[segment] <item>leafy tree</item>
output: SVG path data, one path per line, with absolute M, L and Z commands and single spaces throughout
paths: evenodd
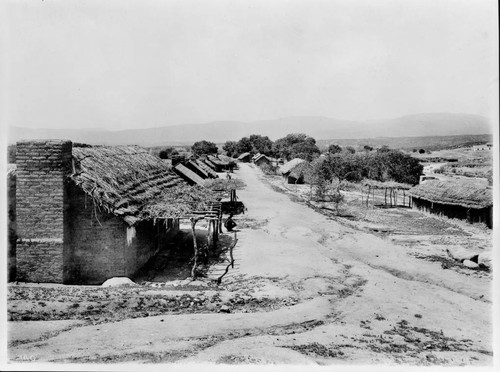
M 243 137 L 237 142 L 236 149 L 239 155 L 240 154 L 247 152 L 251 152 L 253 148 L 253 146 L 249 138 L 247 137 Z
M 295 157 L 302 158 L 309 161 L 316 157 L 320 152 L 319 148 L 316 145 L 315 139 L 302 133 L 296 134 L 289 134 L 285 137 L 279 139 L 274 143 L 273 150 L 274 154 L 288 160 L 290 160 Z
M 332 154 L 340 153 L 342 151 L 342 147 L 336 144 L 332 144 L 328 147 L 328 151 L 331 155 Z
M 162 159 L 168 159 L 172 157 L 173 156 L 179 155 L 179 152 L 173 147 L 168 147 L 159 152 L 159 157 Z
M 267 136 L 263 136 L 254 134 L 249 136 L 249 140 L 252 145 L 252 149 L 251 152 L 254 153 L 259 153 L 267 155 L 271 155 L 272 154 L 272 150 L 273 142 Z
M 364 145 L 363 147 L 364 151 L 371 152 L 373 149 L 374 148 L 368 145 Z
M 355 148 L 351 146 L 347 146 L 344 150 L 348 153 L 354 154 L 356 152 Z
M 215 143 L 203 140 L 201 141 L 195 142 L 191 148 L 191 151 L 197 156 L 203 155 L 206 154 L 217 154 L 218 150 L 218 149 Z
M 237 142 L 233 141 L 226 141 L 222 148 L 225 152 L 226 151 L 227 156 L 229 156 L 231 157 L 238 154 L 237 146 Z
M 419 149 L 419 151 L 417 151 L 421 154 L 424 154 L 426 152 L 425 149 Z

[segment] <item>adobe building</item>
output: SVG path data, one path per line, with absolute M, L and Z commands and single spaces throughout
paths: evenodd
M 179 228 L 178 219 L 174 218 L 156 219 L 163 211 L 154 210 L 156 200 L 173 188 L 188 191 L 186 183 L 169 169 L 168 165 L 139 147 L 125 147 L 78 146 L 70 141 L 52 140 L 17 142 L 15 211 L 17 227 L 17 238 L 15 250 L 16 276 L 17 281 L 80 284 L 100 284 L 110 277 L 121 276 L 131 276 L 153 256 Z M 165 211 L 164 215 L 172 215 L 170 211 Z

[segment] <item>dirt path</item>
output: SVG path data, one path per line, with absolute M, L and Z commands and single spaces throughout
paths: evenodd
M 284 305 L 277 310 L 258 313 L 225 313 L 166 315 L 125 320 L 107 324 L 79 326 L 40 341 L 21 343 L 10 348 L 10 357 L 18 361 L 30 356 L 39 361 L 121 361 L 248 363 L 308 363 L 329 364 L 404 363 L 424 365 L 446 364 L 465 365 L 487 365 L 492 363 L 491 330 L 491 286 L 488 279 L 464 276 L 456 272 L 441 269 L 440 264 L 419 260 L 406 254 L 404 249 L 376 236 L 355 230 L 317 213 L 305 205 L 291 201 L 288 196 L 276 192 L 261 179 L 259 170 L 243 163 L 237 174 L 248 186 L 238 194 L 249 210 L 238 218 L 238 243 L 234 251 L 235 266 L 224 279 L 223 285 L 228 293 L 239 293 L 258 298 L 283 299 Z M 24 327 L 26 322 L 13 322 Z

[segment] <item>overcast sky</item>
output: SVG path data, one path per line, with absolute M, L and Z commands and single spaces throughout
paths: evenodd
M 491 116 L 498 84 L 496 6 L 495 0 L 318 1 L 234 1 L 172 1 L 13 0 L 2 2 L 3 26 L 1 32 L 2 49 L 1 120 L 8 125 L 53 128 L 89 128 L 122 129 L 224 120 L 248 121 L 300 115 L 314 115 L 357 120 L 388 118 L 423 112 L 461 112 Z

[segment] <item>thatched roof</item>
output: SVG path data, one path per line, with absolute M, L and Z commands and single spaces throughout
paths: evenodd
M 312 168 L 311 164 L 306 161 L 302 161 L 304 162 L 300 162 L 292 168 L 293 169 L 289 172 L 289 176 L 290 176 L 298 180 L 298 179 L 303 178 L 307 178 L 308 175 Z
M 209 174 L 202 168 L 196 163 L 192 160 L 191 160 L 186 163 L 186 167 L 192 170 L 196 173 L 197 173 L 204 179 L 210 178 Z
M 201 177 L 191 170 L 187 168 L 187 167 L 180 163 L 174 167 L 174 170 L 177 174 L 191 185 L 195 184 L 200 186 L 204 186 L 204 181 Z
M 206 180 L 205 183 L 205 187 L 214 191 L 219 192 L 225 193 L 231 190 L 239 190 L 243 189 L 246 185 L 241 179 L 235 178 L 230 179 L 226 179 L 218 178 L 220 179 Z
M 488 207 L 493 205 L 492 193 L 492 189 L 472 180 L 461 179 L 456 181 L 451 181 L 431 180 L 413 187 L 410 191 L 412 197 L 421 199 L 436 203 L 452 205 L 456 205 L 468 208 L 480 209 Z
M 279 173 L 282 173 L 280 174 L 285 175 L 291 172 L 292 169 L 299 164 L 305 162 L 305 159 L 295 158 L 282 165 L 279 169 Z
M 263 154 L 260 154 L 252 159 L 254 160 L 252 161 L 257 162 L 259 160 L 264 158 L 268 160 L 269 161 L 271 161 L 271 159 L 267 156 Z
M 199 160 L 193 160 L 195 161 L 191 161 L 204 171 L 207 173 L 210 178 L 218 178 L 218 176 L 216 172 L 208 165 L 203 161 Z
M 164 161 L 150 154 L 144 149 L 134 146 L 116 146 L 112 147 L 96 146 L 94 147 L 73 147 L 73 159 L 74 166 L 73 173 L 70 177 L 81 189 L 93 199 L 95 204 L 106 211 L 121 217 L 130 225 L 134 225 L 137 221 L 156 218 L 180 217 L 193 208 L 199 209 L 214 196 L 205 190 L 196 195 L 197 190 L 191 187 L 170 169 Z
M 371 188 L 378 189 L 389 189 L 406 190 L 410 190 L 412 187 L 412 185 L 404 183 L 400 183 L 392 181 L 388 181 L 384 182 L 374 180 L 366 179 L 362 182 L 362 186 L 367 186 Z
M 249 156 L 252 155 L 248 152 L 246 152 L 242 154 L 236 159 L 240 160 L 244 159 L 244 158 Z
M 214 164 L 221 166 L 225 166 L 229 165 L 229 161 L 226 159 L 222 159 L 222 158 L 210 155 L 209 156 L 208 154 L 207 159 Z

